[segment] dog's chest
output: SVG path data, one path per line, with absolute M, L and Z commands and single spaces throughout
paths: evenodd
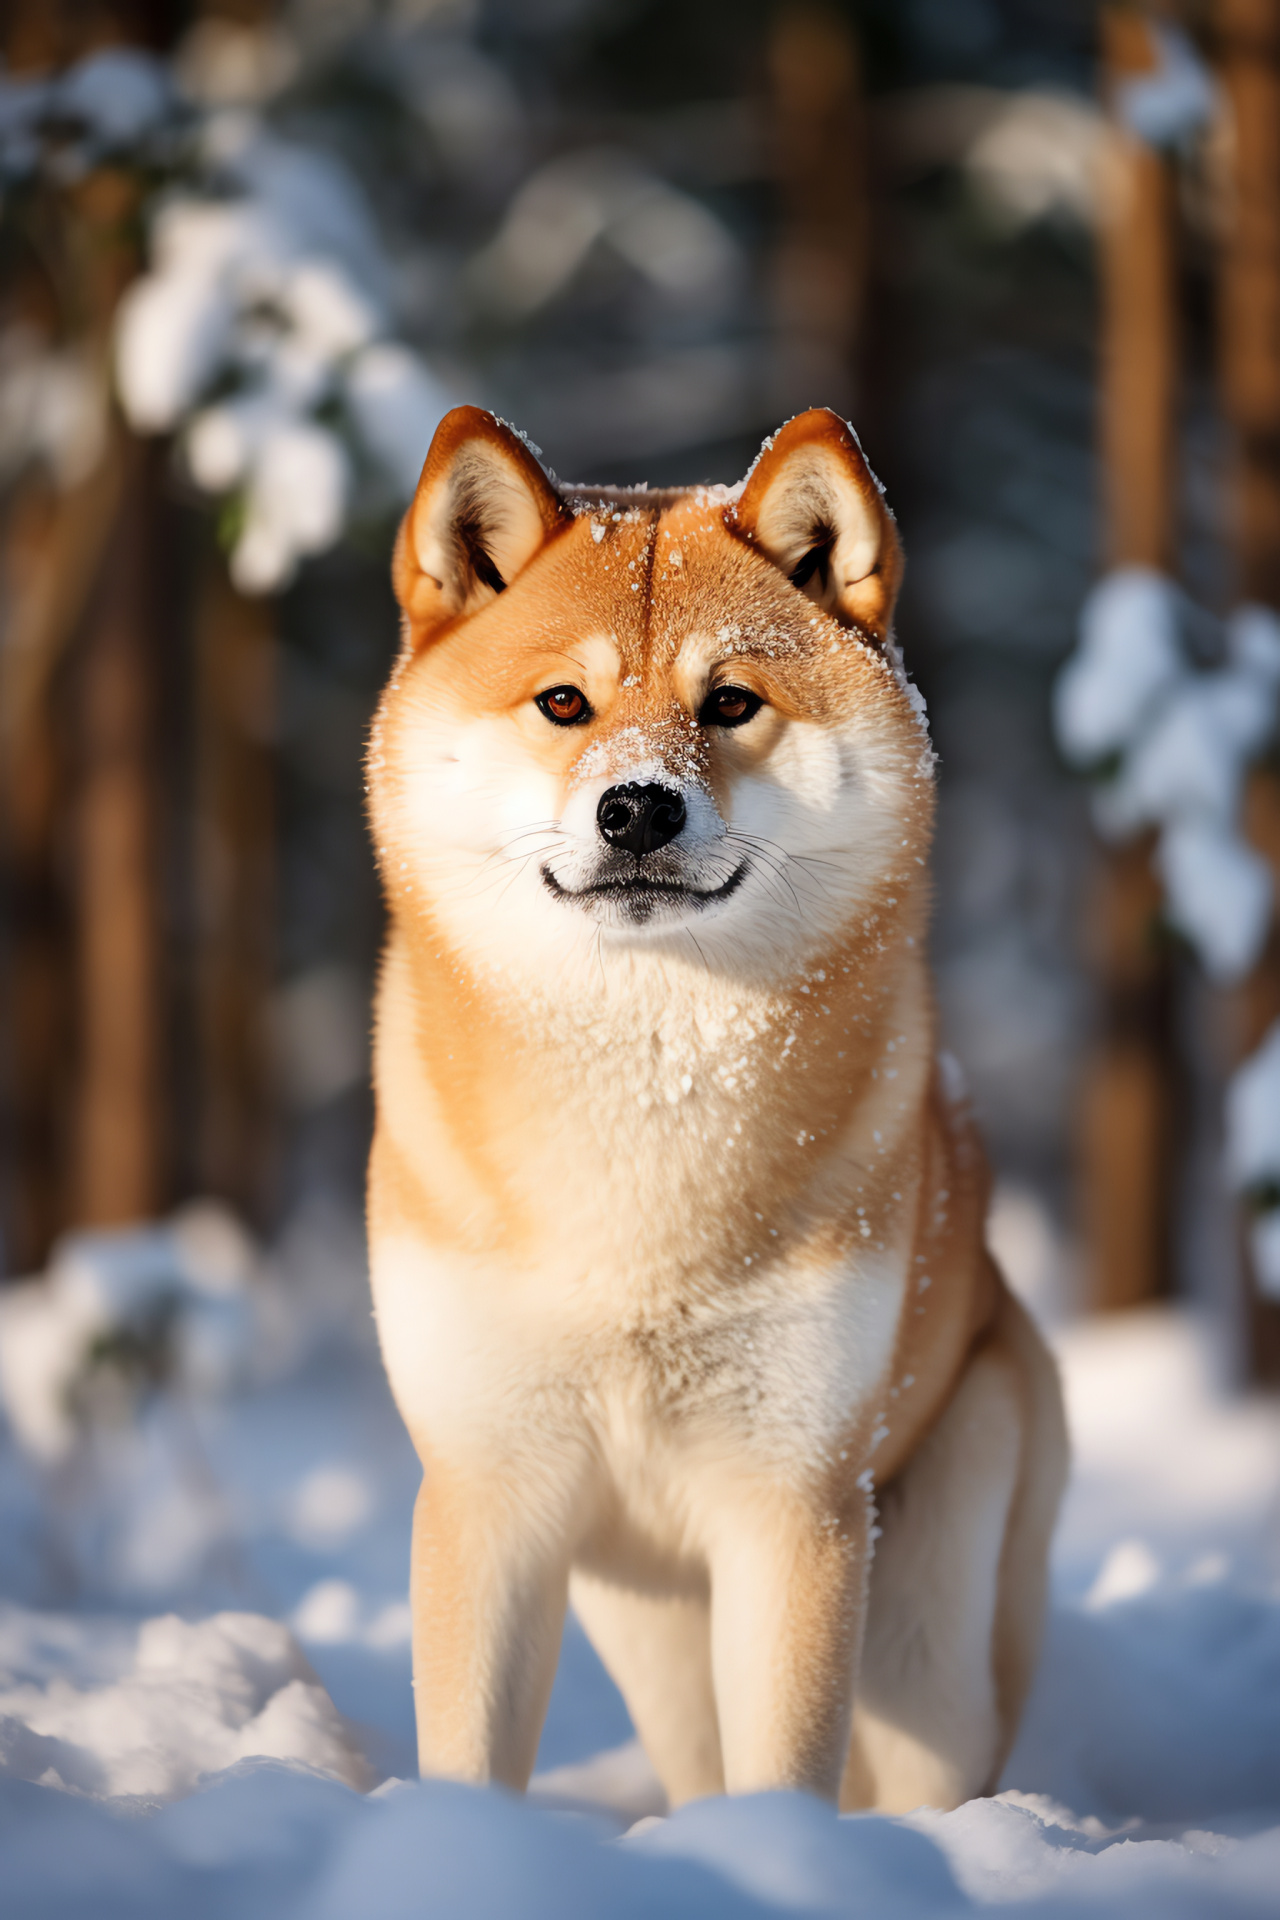
M 827 1006 L 816 1002 L 812 1013 L 746 1001 L 667 1011 L 642 1025 L 600 1023 L 576 1035 L 573 1055 L 516 1107 L 504 1095 L 495 1116 L 496 1157 L 529 1233 L 539 1239 L 548 1220 L 547 1194 L 566 1193 L 570 1211 L 553 1222 L 563 1265 L 609 1273 L 621 1312 L 639 1302 L 674 1301 L 687 1274 L 725 1263 L 744 1270 L 769 1261 L 792 1229 L 795 1208 L 812 1213 L 801 1197 L 821 1172 L 860 1150 L 846 1135 L 859 1070 L 844 1061 L 856 1046 Z
M 411 1430 L 428 1441 L 490 1450 L 551 1442 L 594 1459 L 619 1490 L 651 1484 L 669 1470 L 676 1479 L 697 1459 L 757 1459 L 770 1470 L 801 1471 L 821 1465 L 882 1392 L 895 1344 L 903 1300 L 902 1259 L 895 1251 L 823 1262 L 792 1252 L 741 1278 L 713 1275 L 658 1302 L 630 1296 L 615 1283 L 565 1285 L 556 1272 L 517 1271 L 405 1241 L 383 1249 L 374 1267 L 379 1326 L 392 1384 Z
M 895 1111 L 825 1124 L 818 1088 L 850 1043 L 835 997 L 807 1011 L 709 989 L 701 1001 L 626 1007 L 623 1018 L 585 1013 L 554 1057 L 535 1073 L 517 1053 L 480 1126 L 494 1199 L 478 1199 L 471 1245 L 448 1245 L 409 1224 L 379 1242 L 373 1264 L 379 1326 L 395 1393 L 414 1435 L 483 1450 L 575 1437 L 618 1486 L 652 1477 L 665 1459 L 759 1457 L 773 1469 L 820 1465 L 883 1388 L 900 1321 L 915 1177 L 906 1166 L 890 1212 L 874 1212 L 871 1184 L 889 1170 L 861 1164 L 891 1153 Z
M 813 1464 L 844 1435 L 881 1391 L 891 1362 L 903 1300 L 902 1264 L 895 1254 L 834 1260 L 827 1264 L 798 1255 L 780 1257 L 759 1278 L 709 1287 L 694 1303 L 680 1301 L 657 1316 L 642 1317 L 601 1342 L 586 1405 L 605 1457 L 619 1475 L 667 1449 L 720 1456 L 729 1445 L 746 1457 L 756 1452 L 776 1466 Z
M 583 1565 L 630 1569 L 636 1578 L 678 1578 L 704 1565 L 718 1510 L 756 1484 L 817 1488 L 846 1477 L 843 1468 L 879 1434 L 901 1303 L 901 1286 L 887 1263 L 829 1276 L 825 1287 L 812 1271 L 793 1272 L 778 1288 L 755 1286 L 749 1295 L 624 1334 L 605 1352 L 584 1405 L 598 1470 L 582 1552 Z

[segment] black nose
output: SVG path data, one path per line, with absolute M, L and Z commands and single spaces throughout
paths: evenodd
M 639 856 L 660 848 L 675 839 L 685 825 L 686 809 L 680 794 L 657 784 L 628 784 L 608 789 L 601 797 L 597 811 L 597 822 L 602 837 L 612 845 Z

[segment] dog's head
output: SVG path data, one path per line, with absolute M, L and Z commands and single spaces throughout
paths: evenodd
M 621 948 L 695 951 L 707 964 L 759 974 L 789 969 L 821 950 L 837 933 L 918 893 L 931 816 L 932 764 L 917 703 L 896 665 L 889 629 L 902 566 L 894 524 L 851 429 L 826 409 L 796 417 L 766 446 L 742 486 L 656 493 L 556 488 L 520 437 L 485 412 L 460 407 L 441 422 L 397 543 L 393 574 L 406 641 L 374 727 L 369 768 L 374 834 L 393 912 L 428 923 L 471 962 L 539 969 Z

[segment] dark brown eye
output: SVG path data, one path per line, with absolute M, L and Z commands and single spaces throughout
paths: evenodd
M 580 725 L 592 717 L 592 711 L 585 697 L 578 688 L 568 685 L 552 687 L 538 695 L 535 703 L 544 714 L 558 726 Z
M 751 720 L 764 704 L 760 697 L 746 689 L 735 686 L 719 686 L 709 694 L 699 715 L 700 724 L 731 728 L 741 726 Z

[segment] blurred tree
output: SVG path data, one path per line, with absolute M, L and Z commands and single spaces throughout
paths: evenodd
M 192 897 L 188 901 L 192 944 L 191 991 L 195 1005 L 190 1104 L 194 1107 L 190 1164 L 183 1170 L 187 1188 L 228 1201 L 259 1229 L 269 1220 L 277 1168 L 278 1104 L 266 1016 L 276 968 L 276 844 L 278 828 L 274 747 L 277 719 L 278 650 L 271 602 L 246 596 L 230 580 L 226 558 L 206 525 L 197 537 L 192 593 L 189 724 L 193 738 L 190 792 Z M 268 53 L 273 0 L 199 0 L 186 44 L 222 49 L 224 67 L 236 59 L 252 75 Z
M 131 726 L 158 729 L 146 790 L 153 839 L 136 871 L 159 871 L 160 939 L 151 947 L 160 1057 L 158 1192 L 218 1191 L 251 1208 L 269 1168 L 275 1101 L 292 1102 L 279 1134 L 282 1206 L 337 1192 L 355 1210 L 367 1124 L 366 1007 L 379 923 L 360 815 L 360 738 L 396 635 L 383 575 L 391 523 L 442 406 L 455 396 L 492 405 L 531 429 L 561 471 L 614 480 L 735 479 L 781 413 L 817 400 L 856 408 L 910 534 L 912 563 L 902 630 L 930 696 L 957 831 L 941 852 L 943 906 L 967 889 L 967 943 L 942 926 L 938 947 L 957 984 L 950 1015 L 1005 1170 L 1055 1201 L 1076 979 L 1067 953 L 1077 804 L 1042 742 L 1045 689 L 1083 581 L 1091 524 L 1085 433 L 1093 350 L 1088 170 L 1097 124 L 1078 0 L 901 7 L 896 0 L 633 0 L 435 7 L 301 0 L 273 12 L 234 0 L 191 10 L 164 80 L 174 99 L 171 146 L 154 163 L 139 156 L 143 217 L 119 241 L 146 250 L 117 374 L 130 419 L 159 446 L 145 483 L 166 482 L 156 524 L 156 677 Z M 47 647 L 38 722 L 46 779 L 16 781 L 34 828 L 18 946 L 31 957 L 23 1150 L 49 1177 L 29 1265 L 70 1206 L 73 1101 L 85 966 L 71 967 L 83 901 L 65 852 L 87 821 L 72 774 L 89 772 L 78 678 L 95 585 L 128 577 L 117 422 L 90 480 L 23 484 L 6 520 L 11 592 L 47 512 L 66 528 L 23 621 L 47 601 L 60 637 Z M 79 320 L 35 261 L 51 340 L 78 338 Z M 349 214 L 367 240 L 372 206 L 385 241 L 375 260 L 332 239 Z M 196 508 L 203 492 L 232 555 L 232 577 L 271 600 L 243 599 Z M 56 69 L 86 44 L 57 30 L 32 59 Z M 866 164 L 876 161 L 876 261 L 868 263 Z M 312 305 L 316 251 L 338 270 Z M 158 374 L 195 365 L 156 405 Z M 331 479 L 318 534 L 314 477 Z M 0 671 L 17 675 L 21 649 L 6 645 Z M 276 1086 L 264 1024 L 286 1071 Z M 404 343 L 431 357 L 433 385 Z
M 194 964 L 197 1046 L 194 1163 L 187 1176 L 195 1191 L 228 1200 L 257 1225 L 268 1217 L 275 1172 L 276 1101 L 266 1011 L 275 976 L 276 866 L 275 734 L 277 655 L 271 603 L 246 598 L 231 585 L 224 557 L 206 537 L 197 574 L 191 702 L 195 739 L 193 792 Z
M 1227 103 L 1227 164 L 1218 278 L 1219 383 L 1223 408 L 1235 438 L 1229 519 L 1235 547 L 1240 598 L 1280 610 L 1280 3 L 1276 0 L 1217 0 L 1213 19 L 1221 79 Z M 1253 1053 L 1280 1014 L 1280 928 L 1273 922 L 1264 955 L 1236 995 L 1232 1042 L 1236 1059 Z M 1246 1235 L 1242 1238 L 1249 1357 L 1256 1377 L 1280 1383 L 1280 1301 L 1267 1299 L 1256 1282 Z M 1280 898 L 1280 774 L 1273 763 L 1255 768 L 1246 793 L 1245 826 L 1249 839 L 1268 859 Z
M 193 576 L 183 557 L 190 539 L 173 500 L 165 443 L 138 440 L 114 405 L 111 366 L 120 298 L 143 266 L 142 208 L 149 184 L 145 158 L 111 152 L 38 174 L 7 211 L 6 320 L 31 335 L 30 385 L 60 356 L 79 379 L 78 404 L 98 429 L 75 457 L 23 466 L 7 500 L 3 676 L 12 1020 L 8 1080 L 13 1138 L 5 1263 L 20 1270 L 39 1264 L 63 1227 L 121 1223 L 157 1214 L 182 1190 L 217 1193 L 260 1222 L 269 1186 L 271 1091 L 264 1011 L 271 982 L 273 774 L 266 742 L 272 725 L 270 620 L 229 586 L 225 559 L 210 546 Z M 6 18 L 5 69 L 19 85 L 116 48 L 164 49 L 184 9 L 12 5 Z M 208 7 L 245 25 L 262 7 Z
M 23 475 L 10 517 L 9 626 L 3 658 L 8 690 L 9 854 L 21 908 L 14 917 L 14 1125 L 17 1141 L 11 1260 L 23 1266 L 41 1260 L 54 1233 L 73 1221 L 105 1223 L 147 1216 L 164 1198 L 166 1003 L 163 984 L 160 815 L 155 786 L 163 760 L 161 647 L 155 561 L 162 532 L 156 460 L 130 439 L 105 404 L 111 333 L 120 293 L 137 269 L 140 181 L 131 169 L 107 163 L 70 173 L 62 188 L 41 181 L 28 198 L 7 291 L 82 382 L 78 401 L 94 445 L 63 461 L 64 473 Z M 126 43 L 159 43 L 170 25 L 166 9 L 132 5 L 44 6 L 21 1 L 7 10 L 4 44 L 6 68 L 17 77 Z
M 1099 983 L 1099 1036 L 1082 1080 L 1079 1152 L 1089 1299 L 1096 1308 L 1123 1308 L 1170 1290 L 1171 1135 L 1175 1098 L 1170 953 L 1158 935 L 1162 891 L 1151 864 L 1151 840 L 1145 838 L 1101 853 L 1090 917 L 1089 947 Z M 1102 84 L 1112 121 L 1099 238 L 1102 326 L 1099 408 L 1105 563 L 1169 570 L 1175 546 L 1177 339 L 1173 186 L 1166 156 L 1127 125 L 1120 108 L 1123 87 L 1161 65 L 1149 15 L 1139 8 L 1105 4 L 1100 13 Z
M 1221 1075 L 1249 1057 L 1228 1091 L 1225 1165 L 1246 1200 L 1242 1344 L 1256 1376 L 1280 1378 L 1280 1161 L 1280 1088 L 1270 1087 L 1280 1002 L 1280 939 L 1274 914 L 1280 874 L 1280 789 L 1274 763 L 1280 648 L 1280 9 L 1269 0 L 1220 0 L 1212 20 L 1221 87 L 1170 8 L 1111 9 L 1102 16 L 1114 123 L 1102 261 L 1107 296 L 1103 376 L 1104 442 L 1111 568 L 1083 610 L 1079 651 L 1060 680 L 1057 719 L 1063 749 L 1095 778 L 1095 819 L 1120 847 L 1108 864 L 1100 925 L 1109 991 L 1110 1042 L 1091 1078 L 1085 1153 L 1103 1304 L 1143 1297 L 1162 1276 L 1136 1262 L 1142 1217 L 1167 1233 L 1169 1151 L 1179 1062 L 1210 1096 L 1214 1188 L 1221 1189 Z M 1174 395 L 1179 360 L 1194 361 L 1194 339 L 1180 355 L 1174 322 L 1186 291 L 1174 269 L 1174 178 L 1188 235 L 1215 241 L 1217 401 L 1234 435 L 1232 470 L 1214 543 L 1233 549 L 1227 616 L 1196 604 L 1175 574 L 1192 563 L 1187 525 L 1174 523 L 1175 474 L 1191 443 Z M 1210 1010 L 1214 1049 L 1196 1042 L 1182 1008 L 1177 1036 L 1171 1023 L 1172 957 L 1165 929 L 1194 952 L 1210 982 L 1234 991 Z M 1197 1280 L 1211 1292 L 1236 1266 L 1218 1247 Z M 1180 1229 L 1195 1232 L 1188 1208 L 1179 1208 Z M 1194 1178 L 1189 1125 L 1185 1171 Z
M 809 395 L 821 394 L 828 405 L 848 412 L 866 290 L 869 200 L 859 48 L 849 23 L 831 6 L 801 0 L 778 11 L 768 48 L 772 98 L 772 160 L 778 184 L 779 224 L 773 271 L 775 312 L 779 332 L 777 376 L 784 409 L 810 405 Z

